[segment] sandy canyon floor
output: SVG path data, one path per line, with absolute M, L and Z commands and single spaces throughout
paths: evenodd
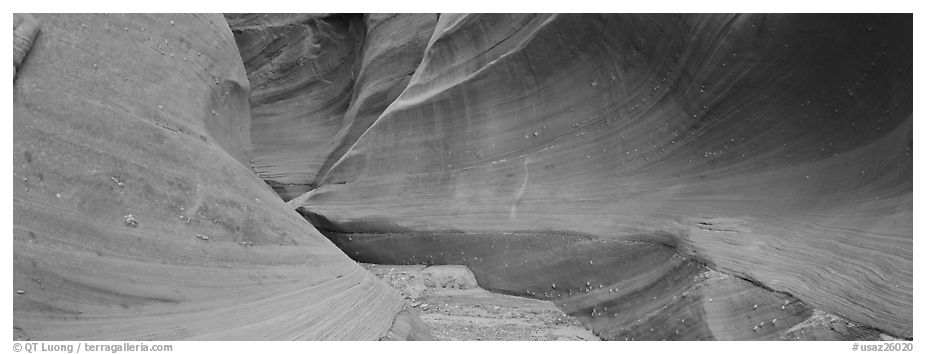
M 576 319 L 568 316 L 550 302 L 509 295 L 493 293 L 479 287 L 470 271 L 462 266 L 388 265 L 362 264 L 366 269 L 400 292 L 406 298 L 406 308 L 417 313 L 429 328 L 435 340 L 489 340 L 493 341 L 510 340 L 588 340 L 595 341 L 600 340 Z

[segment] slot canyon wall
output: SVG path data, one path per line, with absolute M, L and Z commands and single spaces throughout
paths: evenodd
M 866 337 L 859 330 L 912 338 L 912 15 L 847 15 L 445 14 L 396 15 L 228 16 L 252 86 L 252 138 L 255 169 L 285 199 L 354 259 L 380 263 L 466 264 L 489 289 L 552 300 L 606 339 L 839 339 Z M 803 330 L 821 313 L 847 318 L 847 324 L 820 331 Z
M 122 339 L 429 339 L 416 315 L 403 310 L 403 297 L 354 263 L 466 264 L 488 290 L 550 300 L 606 340 L 672 339 L 872 339 L 912 336 L 912 45 L 912 15 L 428 14 L 232 14 L 224 15 L 18 14 L 14 15 L 13 300 L 14 339 Z
M 254 122 L 253 135 L 255 169 L 286 201 L 315 188 L 321 170 L 327 170 L 333 162 L 327 157 L 342 155 L 404 89 L 421 60 L 423 51 L 434 28 L 437 16 L 432 14 L 352 15 L 309 15 L 301 16 L 274 14 L 227 14 L 228 21 L 233 31 L 252 85 L 251 110 Z
M 222 15 L 15 14 L 14 35 L 13 132 L 14 136 L 13 251 L 13 326 L 15 340 L 253 340 L 427 338 L 427 334 L 407 312 L 401 312 L 404 298 L 347 257 L 282 200 L 249 167 L 252 153 L 249 99 L 251 88 L 231 31 Z

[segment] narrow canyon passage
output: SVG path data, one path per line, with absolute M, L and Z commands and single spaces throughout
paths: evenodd
M 404 294 L 383 281 L 388 266 L 465 265 L 490 295 L 460 295 L 464 300 L 526 298 L 543 322 L 558 308 L 603 340 L 884 340 L 913 338 L 913 17 L 908 14 L 15 14 L 13 105 L 13 330 L 19 340 L 340 340 L 433 339 L 417 316 L 442 319 L 439 313 L 410 311 Z

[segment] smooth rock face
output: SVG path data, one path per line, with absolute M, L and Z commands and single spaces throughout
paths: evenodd
M 388 334 L 403 301 L 399 294 L 350 260 L 282 201 L 248 168 L 250 153 L 249 83 L 231 32 L 221 15 L 71 15 L 35 14 L 41 30 L 13 82 L 14 138 L 13 317 L 14 337 L 38 340 L 208 340 L 377 339 Z M 405 338 L 417 335 L 403 331 Z
M 444 237 L 454 245 L 486 250 L 488 243 L 462 240 L 468 232 L 504 240 L 514 234 L 579 235 L 604 242 L 625 242 L 608 257 L 653 257 L 655 251 L 635 251 L 634 243 L 662 245 L 686 258 L 792 295 L 807 305 L 904 338 L 912 334 L 912 15 L 518 15 L 441 15 L 409 85 L 354 142 L 351 134 L 335 144 L 351 146 L 342 153 L 326 157 L 333 166 L 316 171 L 315 188 L 300 203 L 300 212 L 328 230 L 345 233 L 392 233 L 383 238 Z M 375 249 L 368 237 L 348 245 L 340 236 L 333 236 L 350 255 L 442 264 L 434 249 L 409 240 L 406 248 Z M 713 338 L 767 338 L 759 330 L 743 333 L 717 327 L 709 309 L 701 322 Z M 585 256 L 562 249 L 552 261 Z M 485 287 L 479 268 L 472 258 L 465 261 Z M 485 266 L 485 273 L 515 279 L 495 267 Z M 503 254 L 497 242 L 482 258 Z M 524 264 L 544 264 L 527 253 Z M 653 263 L 670 265 L 671 256 Z M 591 267 L 606 267 L 598 258 Z

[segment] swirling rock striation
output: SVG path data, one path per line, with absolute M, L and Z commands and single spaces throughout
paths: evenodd
M 248 79 L 252 86 L 251 98 L 252 134 L 255 170 L 279 192 L 290 191 L 298 195 L 309 189 L 315 171 L 319 169 L 331 144 L 329 140 L 337 131 L 349 102 L 354 73 L 354 62 L 359 52 L 364 33 L 363 23 L 359 16 L 339 15 L 325 17 L 309 16 L 301 17 L 282 14 L 278 15 L 227 15 L 248 74 Z
M 14 337 L 44 340 L 210 340 L 377 339 L 384 336 L 415 337 L 420 328 L 391 328 L 404 302 L 399 294 L 350 260 L 274 194 L 248 166 L 251 153 L 249 103 L 250 86 L 232 35 L 221 15 L 147 15 L 35 14 L 41 28 L 13 86 L 14 128 L 13 319 Z
M 326 15 L 266 14 L 262 15 L 227 15 L 252 85 L 251 112 L 254 126 L 252 130 L 255 170 L 285 199 L 290 199 L 314 188 L 318 173 L 331 166 L 330 156 L 340 156 L 402 91 L 421 60 L 423 52 L 436 21 L 436 15 L 414 14 Z
M 317 171 L 314 189 L 297 202 L 302 213 L 330 232 L 352 257 L 395 258 L 408 262 L 441 262 L 434 248 L 412 240 L 401 248 L 369 248 L 376 241 L 344 242 L 349 233 L 372 233 L 365 237 L 385 239 L 442 237 L 462 251 L 488 249 L 485 260 L 514 234 L 578 235 L 602 242 L 624 243 L 601 257 L 618 263 L 651 258 L 655 251 L 633 251 L 641 244 L 664 247 L 688 260 L 796 297 L 804 304 L 895 335 L 912 337 L 912 17 L 908 15 L 734 15 L 620 15 L 453 14 L 440 16 L 421 61 L 403 92 L 327 167 Z M 745 333 L 717 327 L 713 309 L 700 315 L 713 338 L 763 337 L 759 329 Z M 481 260 L 467 260 L 472 271 L 505 276 L 505 267 L 473 265 Z M 553 262 L 586 255 L 564 248 Z M 697 286 L 699 271 L 684 272 L 688 286 Z M 673 258 L 661 257 L 652 264 L 670 267 Z M 499 241 L 471 238 L 473 234 L 489 235 Z M 540 281 L 553 275 L 530 273 Z M 527 252 L 524 260 L 542 262 Z M 595 268 L 609 263 L 595 259 Z

